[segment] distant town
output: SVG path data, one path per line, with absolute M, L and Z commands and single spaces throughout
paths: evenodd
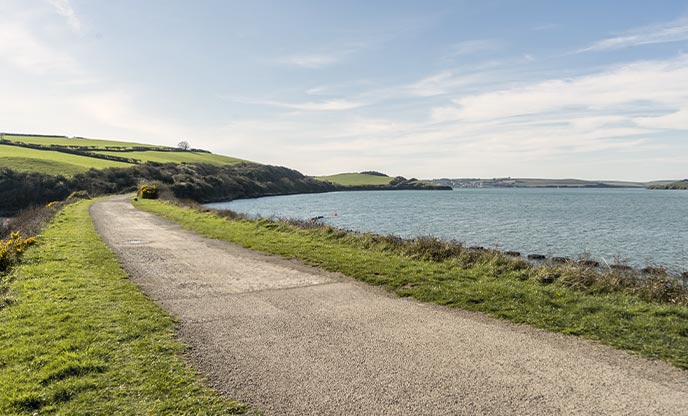
M 613 181 L 611 180 L 595 181 L 576 179 L 549 179 L 527 178 L 517 178 L 505 177 L 501 178 L 482 179 L 480 178 L 457 178 L 453 179 L 447 178 L 434 179 L 429 181 L 437 185 L 450 186 L 453 188 L 465 188 L 522 187 L 531 188 L 535 187 L 558 188 L 606 188 L 625 187 L 642 188 L 654 185 L 659 185 L 674 182 L 670 180 L 665 181 L 643 182 Z

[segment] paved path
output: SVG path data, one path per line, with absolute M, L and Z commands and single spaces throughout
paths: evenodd
M 592 414 L 688 415 L 688 374 L 662 363 L 652 362 L 572 337 L 563 336 L 460 311 L 393 297 L 378 289 L 343 277 L 276 257 L 264 255 L 223 242 L 203 238 L 155 216 L 134 209 L 124 197 L 113 197 L 94 204 L 91 211 L 99 232 L 116 253 L 133 280 L 163 308 L 180 320 L 180 338 L 191 346 L 190 361 L 207 376 L 213 386 L 229 396 L 257 406 L 268 415 L 503 415 Z

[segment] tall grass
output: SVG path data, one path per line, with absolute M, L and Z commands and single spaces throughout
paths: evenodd
M 544 262 L 529 262 L 520 257 L 514 257 L 513 253 L 482 247 L 468 247 L 456 240 L 445 240 L 430 236 L 423 236 L 406 239 L 393 235 L 383 235 L 337 228 L 314 221 L 294 219 L 261 219 L 257 221 L 266 226 L 283 231 L 308 230 L 328 239 L 338 240 L 354 247 L 385 253 L 392 253 L 416 260 L 444 263 L 450 266 L 468 269 L 481 265 L 488 265 L 498 278 L 501 275 L 517 276 L 521 280 L 532 280 L 542 285 L 557 283 L 567 288 L 590 294 L 603 294 L 621 292 L 637 296 L 644 301 L 679 305 L 688 305 L 688 279 L 683 275 L 670 274 L 664 267 L 652 266 L 638 270 L 617 262 L 607 267 L 596 266 L 597 263 L 584 257 L 576 260 L 557 258 Z M 212 212 L 216 215 L 231 220 L 246 220 L 245 216 L 229 210 L 211 210 L 201 205 L 180 203 L 201 212 Z

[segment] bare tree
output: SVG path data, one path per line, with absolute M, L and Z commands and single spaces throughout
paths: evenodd
M 185 151 L 189 150 L 190 146 L 188 142 L 186 141 L 182 141 L 177 144 L 177 146 L 178 148 L 183 150 Z

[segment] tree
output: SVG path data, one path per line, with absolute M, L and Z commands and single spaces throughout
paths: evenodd
M 186 141 L 182 141 L 178 143 L 177 147 L 182 150 L 186 151 L 189 150 L 190 146 L 188 142 Z

